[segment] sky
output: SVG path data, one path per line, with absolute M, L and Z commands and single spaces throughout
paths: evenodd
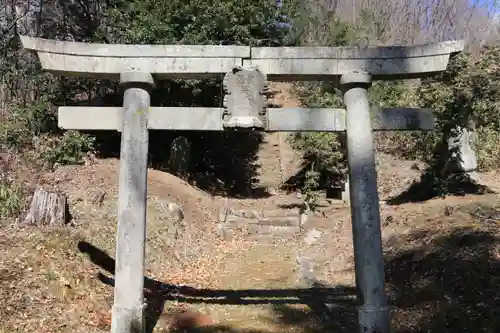
M 496 8 L 496 12 L 500 10 L 500 1 L 498 0 L 470 0 L 470 3 L 473 5 L 483 6 L 487 6 L 491 8 Z

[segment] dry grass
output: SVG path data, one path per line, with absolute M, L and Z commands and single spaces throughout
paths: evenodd
M 0 309 L 1 317 L 7 319 L 2 321 L 2 330 L 6 332 L 24 332 L 36 330 L 47 332 L 65 332 L 70 331 L 79 332 L 84 329 L 97 330 L 108 327 L 105 317 L 112 295 L 94 278 L 96 268 L 75 251 L 78 235 L 68 230 L 20 230 L 3 228 L 0 232 L 0 244 L 3 254 L 0 264 L 0 296 L 3 301 L 3 305 Z
M 109 277 L 109 273 L 91 262 L 86 254 L 79 251 L 79 244 L 84 241 L 114 258 L 117 191 L 116 177 L 118 169 L 117 161 L 111 160 L 88 166 L 59 168 L 56 172 L 45 175 L 41 180 L 41 184 L 67 192 L 75 227 L 56 229 L 21 228 L 13 224 L 4 224 L 0 229 L 0 250 L 3 254 L 0 260 L 0 298 L 6 302 L 6 306 L 0 308 L 0 318 L 12 318 L 0 324 L 0 332 L 24 332 L 36 330 L 47 332 L 63 332 L 96 331 L 109 328 L 109 312 L 112 300 L 112 289 L 96 279 L 100 271 Z M 241 246 L 238 242 L 224 245 L 224 249 L 220 251 L 215 250 L 221 246 L 213 229 L 215 223 L 210 206 L 211 198 L 196 190 L 172 176 L 152 170 L 149 177 L 148 235 L 147 250 L 147 276 L 166 283 L 211 287 L 211 269 L 221 256 Z M 165 204 L 170 199 L 182 204 L 186 213 L 184 223 L 176 222 L 165 208 Z M 94 195 L 104 189 L 105 195 L 102 204 L 93 202 Z
M 497 196 L 463 198 L 456 200 L 447 199 L 440 205 L 431 206 L 428 212 L 419 218 L 420 224 L 410 223 L 411 231 L 389 239 L 390 249 L 387 254 L 387 270 L 389 293 L 394 305 L 393 326 L 395 332 L 497 332 L 500 328 L 498 317 L 500 282 L 499 268 L 500 234 L 500 200 Z

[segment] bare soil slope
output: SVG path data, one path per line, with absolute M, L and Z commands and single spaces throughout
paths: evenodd
M 326 327 L 342 332 L 355 326 L 352 287 L 354 283 L 351 237 L 348 207 L 323 208 L 324 217 L 312 219 L 313 227 L 321 235 L 310 245 L 305 244 L 306 235 L 275 244 L 254 242 L 243 239 L 221 240 L 215 226 L 218 205 L 215 200 L 170 175 L 155 171 L 150 171 L 150 202 L 148 221 L 147 273 L 148 322 L 158 333 L 168 327 L 167 314 L 176 309 L 187 308 L 206 314 L 219 323 L 219 331 L 244 332 L 318 332 Z M 59 186 L 69 194 L 76 226 L 54 229 L 19 228 L 13 225 L 5 225 L 0 228 L 0 297 L 4 303 L 0 310 L 2 321 L 0 332 L 26 332 L 36 330 L 47 332 L 95 332 L 109 329 L 112 300 L 112 277 L 116 215 L 117 161 L 110 160 L 86 167 L 64 167 L 45 178 L 59 181 Z M 381 205 L 387 263 L 388 287 L 395 308 L 394 317 L 395 332 L 424 332 L 423 327 L 437 326 L 432 332 L 451 324 L 451 318 L 460 319 L 460 324 L 490 328 L 487 332 L 494 332 L 499 328 L 494 310 L 498 305 L 497 269 L 500 250 L 497 241 L 500 217 L 498 196 L 489 194 L 447 198 L 395 206 Z M 334 288 L 330 293 L 339 294 L 326 302 L 320 293 L 311 299 L 313 292 L 301 289 L 306 286 L 300 278 L 300 268 L 296 260 L 301 257 L 310 258 L 315 266 L 315 278 Z M 186 217 L 183 223 L 175 222 L 164 209 L 162 201 L 173 199 L 183 203 Z M 92 203 L 92 193 L 103 189 L 107 192 L 101 205 Z M 322 316 L 324 302 L 332 303 L 337 309 L 327 317 Z M 459 311 L 473 314 L 466 316 L 453 314 Z M 273 199 L 260 199 L 270 206 Z

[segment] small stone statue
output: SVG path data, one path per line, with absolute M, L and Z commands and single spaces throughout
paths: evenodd
M 189 168 L 190 164 L 191 150 L 191 144 L 187 138 L 183 136 L 179 136 L 173 140 L 171 144 L 169 158 L 169 168 L 175 175 L 180 176 L 184 176 L 187 172 Z
M 448 139 L 448 148 L 452 155 L 452 159 L 449 171 L 456 173 L 467 173 L 472 172 L 477 170 L 477 159 L 476 154 L 473 147 L 473 143 L 475 134 L 474 132 L 464 127 L 459 127 L 456 132 L 457 134 Z

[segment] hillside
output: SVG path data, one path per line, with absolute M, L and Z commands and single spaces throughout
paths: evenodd
M 158 170 L 149 169 L 146 299 L 149 332 L 168 332 L 176 312 L 186 310 L 207 315 L 210 319 L 197 321 L 209 324 L 202 332 L 264 333 L 269 332 L 353 332 L 355 327 L 354 274 L 349 206 L 339 201 L 322 199 L 318 214 L 310 216 L 305 224 L 299 226 L 295 207 L 301 203 L 296 193 L 286 193 L 278 189 L 284 180 L 298 170 L 300 159 L 288 144 L 284 133 L 267 133 L 258 153 L 259 173 L 257 187 L 265 188 L 267 194 L 249 198 L 232 198 L 210 195 L 174 176 Z M 500 282 L 497 277 L 500 249 L 498 244 L 500 216 L 498 194 L 440 198 L 422 202 L 391 205 L 384 200 L 405 190 L 422 172 L 414 166 L 417 161 L 404 161 L 379 153 L 377 158 L 387 276 L 387 287 L 393 307 L 393 332 L 410 332 L 475 331 L 494 332 L 500 329 L 496 309 L 499 305 Z M 110 330 L 110 312 L 113 298 L 114 236 L 116 221 L 119 160 L 103 159 L 86 165 L 58 167 L 37 181 L 67 194 L 73 221 L 72 225 L 48 228 L 21 226 L 10 220 L 0 226 L 0 298 L 4 301 L 0 311 L 0 333 L 23 332 L 101 332 Z M 286 106 L 298 106 L 287 85 L 278 84 L 275 104 Z M 491 173 L 481 175 L 482 181 L 492 188 L 500 190 L 500 175 Z M 166 209 L 170 201 L 182 206 L 184 218 L 181 222 Z M 259 224 L 245 214 L 273 216 L 268 224 Z M 309 287 L 313 279 L 331 288 L 327 294 Z M 227 220 L 229 215 L 234 219 L 230 229 Z

